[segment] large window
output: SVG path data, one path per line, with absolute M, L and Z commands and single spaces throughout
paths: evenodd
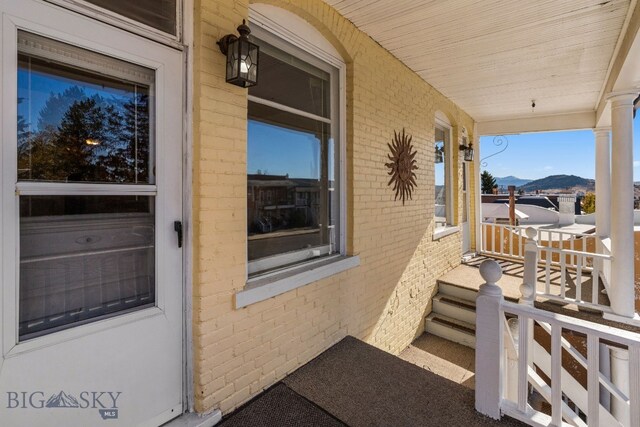
M 453 224 L 452 223 L 452 204 L 451 161 L 451 155 L 450 128 L 444 124 L 438 123 L 435 129 L 435 192 L 435 229 L 441 229 Z
M 338 126 L 338 69 L 268 33 L 257 29 L 261 65 L 258 85 L 249 89 L 248 117 L 247 208 L 249 274 L 254 275 L 324 257 L 339 252 L 340 206 Z

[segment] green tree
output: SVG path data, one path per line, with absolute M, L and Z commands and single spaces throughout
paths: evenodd
M 588 192 L 583 198 L 581 203 L 582 211 L 586 214 L 590 214 L 595 212 L 595 194 L 592 192 Z
M 493 188 L 497 187 L 497 184 L 495 178 L 486 170 L 482 172 L 481 177 L 481 190 L 483 194 L 492 194 L 493 192 Z

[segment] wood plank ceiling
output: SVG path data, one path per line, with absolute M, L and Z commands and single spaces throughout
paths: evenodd
M 608 69 L 630 5 L 629 0 L 325 0 L 434 87 L 461 107 L 478 122 L 564 113 L 592 111 L 596 108 Z M 535 113 L 531 107 L 531 99 L 536 101 Z

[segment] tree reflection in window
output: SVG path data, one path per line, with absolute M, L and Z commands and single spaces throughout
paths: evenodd
M 150 130 L 149 114 L 150 110 L 149 87 L 134 83 L 104 77 L 62 65 L 33 58 L 19 54 L 18 90 L 18 179 L 24 181 L 91 182 L 126 183 L 151 183 L 153 178 L 150 173 Z

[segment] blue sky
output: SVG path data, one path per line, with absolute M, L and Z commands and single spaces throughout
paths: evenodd
M 481 171 L 486 170 L 496 177 L 503 177 L 511 175 L 526 179 L 537 179 L 552 175 L 564 174 L 575 175 L 591 179 L 595 178 L 595 137 L 591 129 L 581 131 L 574 131 L 512 135 L 506 135 L 510 145 L 505 151 L 492 157 L 486 159 L 487 167 L 481 167 Z M 640 112 L 634 120 L 634 181 L 640 181 Z M 481 150 L 480 157 L 482 159 L 501 150 L 504 146 L 498 147 L 493 144 L 494 137 L 480 137 Z

